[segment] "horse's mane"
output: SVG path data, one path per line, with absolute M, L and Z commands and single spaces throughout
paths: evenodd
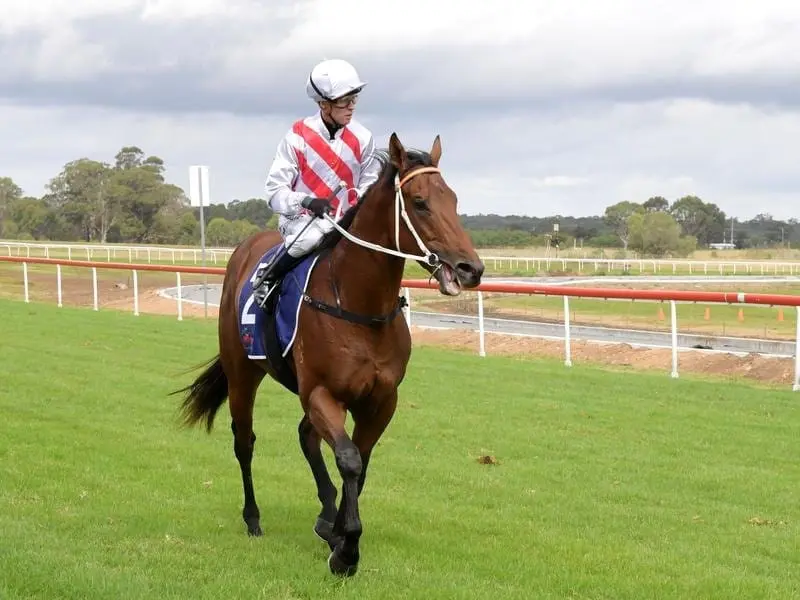
M 346 212 L 341 219 L 337 222 L 339 226 L 348 231 L 360 208 L 371 196 L 377 193 L 384 187 L 394 187 L 394 180 L 397 174 L 397 169 L 392 163 L 387 149 L 375 149 L 374 159 L 382 166 L 377 180 L 367 188 L 357 203 Z M 410 166 L 432 166 L 432 159 L 429 153 L 421 150 L 413 149 L 405 149 Z M 343 236 L 338 230 L 334 229 L 323 237 L 318 247 L 319 251 L 328 250 L 336 246 Z

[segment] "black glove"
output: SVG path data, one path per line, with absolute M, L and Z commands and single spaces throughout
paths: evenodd
M 324 214 L 331 210 L 331 203 L 326 199 L 308 196 L 301 201 L 301 206 L 311 211 L 317 218 L 323 218 Z

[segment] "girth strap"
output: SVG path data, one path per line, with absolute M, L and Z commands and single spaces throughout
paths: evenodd
M 401 295 L 398 299 L 398 304 L 392 312 L 387 315 L 381 316 L 370 316 L 357 314 L 338 307 L 327 304 L 313 298 L 306 293 L 301 300 L 315 309 L 331 316 L 359 324 L 370 326 L 377 326 L 387 324 L 393 320 L 407 304 L 405 297 Z

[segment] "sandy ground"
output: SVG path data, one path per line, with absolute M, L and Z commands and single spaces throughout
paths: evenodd
M 755 354 L 741 356 L 725 353 L 685 350 L 678 353 L 678 374 L 690 373 L 734 380 L 752 380 L 770 384 L 791 386 L 793 379 L 794 359 L 766 357 Z M 668 376 L 671 371 L 672 357 L 670 349 L 639 348 L 624 344 L 605 344 L 573 340 L 571 346 L 572 364 L 590 363 L 634 370 L 662 371 Z M 564 359 L 564 342 L 487 333 L 485 337 L 485 351 L 487 355 L 501 355 L 532 359 L 543 357 Z M 468 349 L 477 353 L 479 348 L 478 333 L 462 331 L 424 330 L 412 328 L 416 346 L 432 345 L 457 349 Z
M 770 358 L 756 355 L 740 356 L 729 354 L 688 350 L 679 353 L 679 372 L 705 375 L 727 379 L 743 379 L 783 386 L 791 386 L 794 372 L 794 361 L 790 358 Z M 571 352 L 573 364 L 590 363 L 626 369 L 663 371 L 667 377 L 671 369 L 671 351 L 667 349 L 634 348 L 627 344 L 603 344 L 573 340 Z M 485 347 L 487 355 L 504 355 L 530 359 L 544 357 L 564 359 L 563 342 L 497 334 L 486 334 Z M 133 298 L 132 283 L 127 272 L 110 272 L 99 270 L 98 275 L 98 301 L 100 308 L 133 311 Z M 412 333 L 416 346 L 436 346 L 478 352 L 478 336 L 477 332 L 422 329 L 414 327 Z M 175 285 L 174 278 L 168 277 L 156 278 L 143 276 L 139 283 L 139 309 L 141 313 L 170 314 L 177 316 L 177 302 L 158 296 L 158 289 Z M 93 301 L 91 275 L 83 276 L 65 276 L 62 280 L 64 305 L 92 307 Z M 57 296 L 54 273 L 50 272 L 32 273 L 29 277 L 32 301 L 56 302 Z M 10 284 L 4 277 L 0 287 L 0 296 L 22 299 L 22 285 Z M 183 318 L 204 318 L 204 306 L 183 302 Z M 202 279 L 185 276 L 184 284 L 200 283 Z M 208 316 L 215 319 L 219 313 L 215 307 L 209 307 Z M 209 278 L 209 283 L 218 283 L 217 278 Z

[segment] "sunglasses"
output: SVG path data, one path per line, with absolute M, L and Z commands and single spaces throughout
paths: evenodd
M 357 93 L 353 95 L 349 96 L 332 101 L 333 106 L 340 108 L 345 108 L 349 106 L 356 106 L 359 97 Z

